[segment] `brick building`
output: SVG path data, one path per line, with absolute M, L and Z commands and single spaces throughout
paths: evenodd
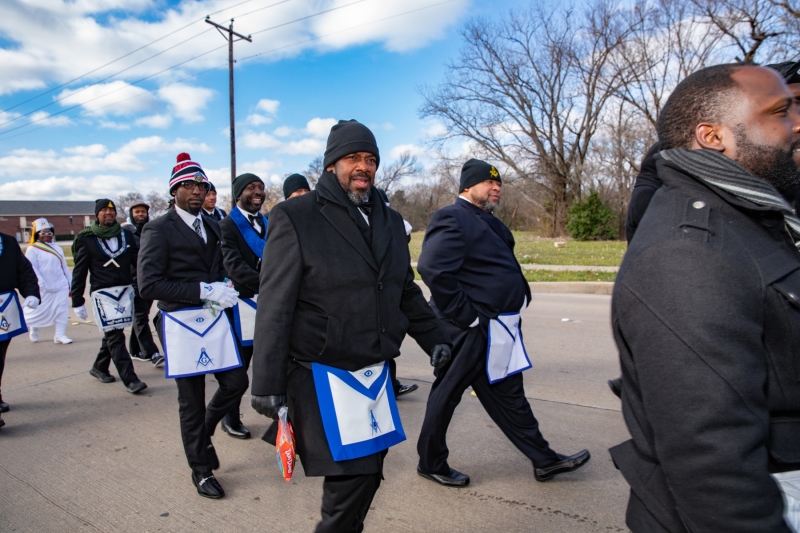
M 75 235 L 85 227 L 89 226 L 94 219 L 94 201 L 0 201 L 0 232 L 13 236 L 20 242 L 26 242 L 30 239 L 31 223 L 38 218 L 46 218 L 54 227 L 56 235 Z

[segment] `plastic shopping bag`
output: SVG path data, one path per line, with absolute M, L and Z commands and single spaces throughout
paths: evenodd
M 284 479 L 288 482 L 291 480 L 295 465 L 295 460 L 296 456 L 295 451 L 294 436 L 291 424 L 288 420 L 288 409 L 284 406 L 279 411 L 278 429 L 276 441 L 276 451 L 278 464 Z

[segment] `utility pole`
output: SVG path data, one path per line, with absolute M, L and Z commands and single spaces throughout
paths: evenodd
M 229 104 L 230 126 L 231 164 L 231 181 L 235 180 L 236 174 L 235 128 L 234 107 L 234 73 L 233 42 L 240 40 L 245 40 L 252 43 L 251 35 L 245 36 L 232 30 L 234 19 L 230 19 L 230 24 L 227 28 L 210 20 L 208 15 L 204 21 L 217 28 L 221 35 L 228 40 L 229 46 Z M 234 40 L 234 36 L 239 38 Z

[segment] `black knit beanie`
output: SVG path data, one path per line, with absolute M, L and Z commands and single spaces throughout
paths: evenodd
M 290 195 L 299 189 L 305 189 L 310 190 L 311 188 L 307 179 L 305 176 L 296 173 L 287 177 L 283 184 L 283 190 L 284 198 L 288 199 Z
M 208 192 L 217 192 L 216 188 L 213 183 L 209 181 L 209 188 Z
M 264 183 L 262 179 L 256 175 L 251 173 L 245 173 L 236 177 L 232 183 L 232 194 L 234 203 L 237 202 L 245 188 L 251 183 L 255 182 Z
M 107 207 L 112 208 L 116 211 L 116 207 L 113 201 L 107 198 L 96 199 L 95 206 L 95 216 L 96 218 L 101 210 Z
M 470 159 L 463 165 L 461 173 L 459 192 L 465 189 L 487 180 L 495 180 L 502 183 L 500 175 L 495 167 L 483 161 L 475 159 Z
M 787 84 L 800 83 L 800 61 L 795 62 L 793 61 L 790 61 L 781 63 L 765 65 L 779 72 L 784 78 Z
M 324 155 L 323 168 L 327 169 L 331 165 L 346 155 L 358 152 L 368 152 L 374 155 L 377 161 L 376 168 L 380 161 L 379 150 L 374 136 L 370 129 L 355 120 L 340 120 L 337 124 L 332 127 L 327 141 L 327 147 Z

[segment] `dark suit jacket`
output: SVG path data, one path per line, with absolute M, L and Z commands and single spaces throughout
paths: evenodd
M 222 251 L 224 266 L 228 274 L 240 296 L 244 298 L 250 298 L 259 290 L 259 273 L 261 262 L 260 258 L 253 252 L 244 239 L 237 225 L 229 215 L 219 222 L 222 239 Z
M 105 266 L 109 259 L 101 250 L 94 236 L 78 237 L 75 242 L 74 265 L 72 276 L 72 307 L 78 307 L 85 304 L 84 296 L 87 274 L 90 279 L 90 292 L 105 288 L 136 284 L 136 268 L 138 244 L 130 230 L 124 229 L 127 250 L 115 259 L 120 268 L 112 264 Z M 116 237 L 121 245 L 121 235 Z
M 317 190 L 303 196 L 281 203 L 271 211 L 267 242 L 262 263 L 254 345 L 252 395 L 274 395 L 287 393 L 287 369 L 290 358 L 305 362 L 317 362 L 352 371 L 396 357 L 406 333 L 410 334 L 428 354 L 435 345 L 449 342 L 449 338 L 431 311 L 414 279 L 402 217 L 395 211 L 388 209 L 391 233 L 384 261 L 378 266 L 360 230 L 346 208 L 321 196 Z
M 512 233 L 500 220 L 463 199 L 458 199 L 455 203 L 438 210 L 433 216 L 427 228 L 417 269 L 431 291 L 433 301 L 446 320 L 465 329 L 477 318 L 495 318 L 499 313 L 519 311 L 526 296 L 529 303 L 532 295 L 513 251 L 515 243 Z
M 187 307 L 203 305 L 200 299 L 200 283 L 222 281 L 226 276 L 221 253 L 221 236 L 219 226 L 213 219 L 202 217 L 207 236 L 208 245 L 204 244 L 201 238 L 183 221 L 175 210 L 170 210 L 167 214 L 152 221 L 143 227 L 138 265 L 138 277 L 140 296 L 147 300 L 159 300 L 158 307 L 163 310 L 172 311 Z
M 31 264 L 22 252 L 19 245 L 15 239 L 9 235 L 0 234 L 3 246 L 3 252 L 0 256 L 0 292 L 6 292 L 17 289 L 23 297 L 34 296 L 41 299 L 37 277 Z

